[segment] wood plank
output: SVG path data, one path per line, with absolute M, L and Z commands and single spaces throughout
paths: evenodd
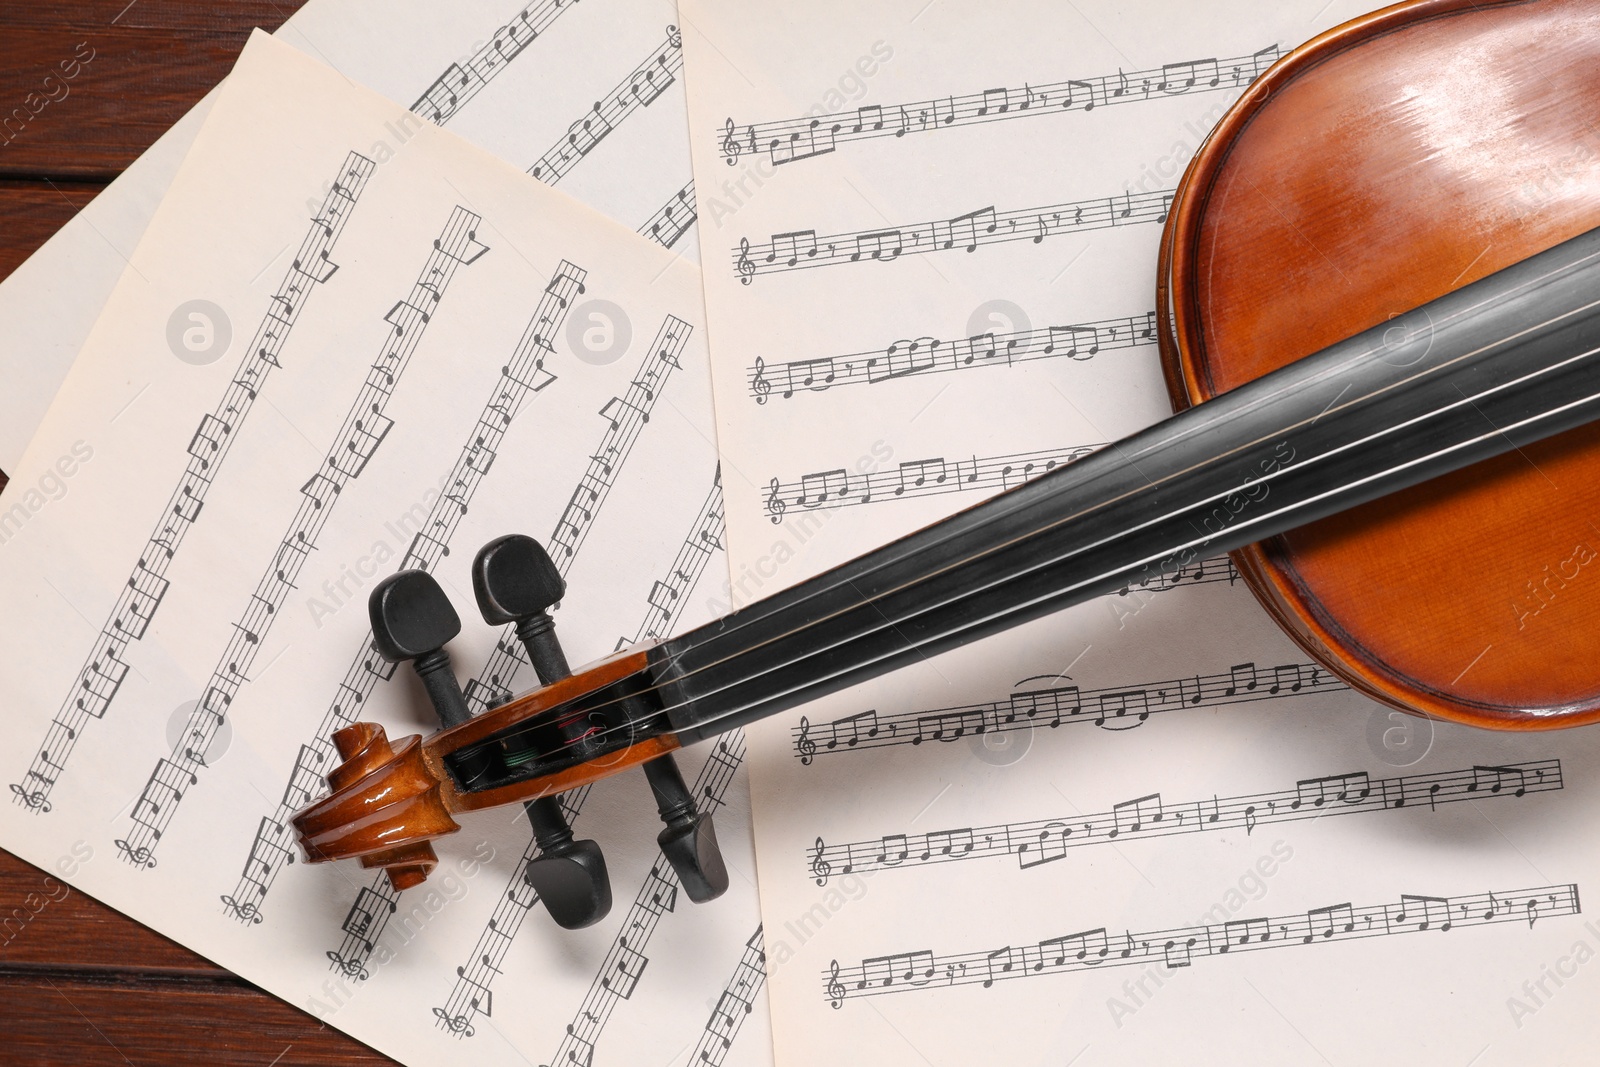
M 0 849 L 0 971 L 22 967 L 55 967 L 84 972 L 135 966 L 141 973 L 174 976 L 225 977 L 230 972 L 65 884 L 59 876 L 84 861 L 84 852 L 64 854 L 56 872 L 41 870 Z M 90 848 L 90 863 L 94 853 L 107 851 L 99 846 L 79 846 Z
M 97 980 L 86 976 L 0 974 L 0 1061 L 37 1067 L 127 1067 L 131 1064 L 191 1063 L 219 1067 L 373 1067 L 395 1063 L 303 1012 L 238 980 L 212 981 Z
M 7 277 L 104 188 L 101 184 L 62 182 L 14 182 L 0 182 L 0 281 Z
M 0 5 L 0 36 L 6 47 L 0 62 L 0 177 L 70 177 L 107 181 L 121 171 L 229 71 L 253 28 L 275 29 L 301 6 L 298 1 L 246 0 L 208 4 L 158 0 L 49 0 L 27 5 Z

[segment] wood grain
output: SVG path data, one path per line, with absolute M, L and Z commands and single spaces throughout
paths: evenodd
M 111 180 L 228 72 L 254 26 L 274 30 L 301 5 L 291 2 L 178 3 L 171 0 L 58 0 L 0 6 L 0 177 Z
M 168 976 L 227 977 L 227 970 L 165 938 L 65 884 L 56 872 L 43 871 L 7 853 L 0 852 L 0 973 L 56 968 L 77 973 L 124 969 L 134 960 L 142 974 Z
M 154 979 L 136 976 L 0 973 L 0 997 L 5 1003 L 0 1022 L 0 1062 L 38 1067 L 120 1067 L 181 1063 L 223 1067 L 326 1067 L 391 1063 L 336 1030 L 321 1025 L 294 1008 L 235 979 Z
M 1416 0 L 1359 19 L 1298 50 L 1252 86 L 1218 126 L 1183 180 L 1166 244 L 1172 315 L 1162 345 L 1176 404 L 1196 403 L 1594 228 L 1600 221 L 1600 185 L 1591 179 L 1600 142 L 1589 117 L 1600 104 L 1600 0 Z M 1600 721 L 1600 584 L 1580 570 L 1600 545 L 1600 424 L 1590 424 L 1244 549 L 1234 557 L 1259 600 L 1305 649 L 1350 685 L 1395 707 L 1469 724 L 1507 729 L 1545 729 Z M 1465 75 L 1458 58 L 1466 54 L 1493 79 Z
M 42 181 L 0 181 L 0 228 L 0 278 L 7 277 L 105 187 L 98 183 L 82 183 L 53 179 Z
M 379 1065 L 393 1062 L 187 949 L 66 885 L 59 877 L 0 851 L 0 1047 L 0 1062 L 53 1067 L 118 1067 L 185 1062 L 221 1065 Z M 0 4 L 0 279 L 11 273 L 227 73 L 255 25 L 274 30 L 300 6 L 299 0 L 197 3 L 190 0 L 36 0 L 28 4 Z M 61 62 L 74 59 L 80 44 L 93 49 L 93 57 L 64 82 Z

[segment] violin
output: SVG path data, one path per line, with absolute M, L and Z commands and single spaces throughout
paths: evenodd
M 1600 525 L 1600 168 L 1600 84 L 1593 76 L 1600 24 L 1596 0 L 1410 0 L 1336 28 L 1283 57 L 1243 94 L 1196 155 L 1176 192 L 1162 241 L 1158 277 L 1159 347 L 1176 414 L 1155 426 L 708 624 L 570 672 L 548 614 L 566 590 L 540 545 L 518 534 L 491 542 L 474 561 L 474 594 L 486 623 L 514 626 L 542 686 L 471 717 L 443 647 L 461 628 L 449 599 L 426 572 L 400 572 L 379 585 L 369 604 L 376 645 L 388 659 L 412 661 L 445 728 L 391 743 L 381 726 L 360 722 L 333 735 L 344 763 L 328 776 L 332 792 L 293 817 L 309 861 L 358 858 L 402 889 L 420 883 L 437 860 L 430 841 L 458 830 L 457 814 L 521 801 L 540 849 L 525 873 L 560 926 L 596 923 L 611 906 L 604 859 L 594 841 L 575 841 L 554 799 L 563 792 L 642 765 L 666 823 L 658 840 L 691 900 L 711 900 L 729 884 L 709 815 L 699 811 L 673 760 L 673 751 L 996 632 L 1229 550 L 1257 599 L 1305 650 L 1355 689 L 1409 712 L 1494 728 L 1539 730 L 1600 720 L 1600 565 Z

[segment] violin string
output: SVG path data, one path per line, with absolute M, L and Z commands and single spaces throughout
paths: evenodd
M 1093 510 L 1106 505 L 1109 501 L 1095 505 L 1095 507 L 1055 521 L 1035 531 L 1022 535 L 1003 545 L 989 548 L 965 560 L 959 561 L 933 573 L 921 575 L 916 579 L 901 586 L 881 593 L 874 597 L 865 598 L 845 610 L 852 610 L 872 603 L 876 600 L 894 593 L 907 591 L 913 588 L 918 584 L 932 579 L 949 570 L 954 569 L 976 560 L 1010 545 L 1045 532 L 1065 522 L 1072 521 Z M 1564 318 L 1570 318 L 1600 305 L 1600 300 L 1574 310 L 1568 311 L 1536 325 L 1505 338 L 1479 348 L 1411 377 L 1404 381 L 1414 381 L 1437 373 L 1463 359 L 1469 358 L 1524 335 L 1543 329 L 1560 321 Z M 1557 363 L 1556 367 L 1547 368 L 1534 374 L 1506 385 L 1487 390 L 1472 397 L 1426 414 L 1415 421 L 1420 421 L 1424 418 L 1430 418 L 1449 410 L 1454 407 L 1459 407 L 1463 403 L 1470 403 L 1501 389 L 1511 387 L 1539 374 L 1555 369 L 1562 365 Z M 1119 567 L 1115 573 L 1129 573 L 1136 570 L 1140 566 L 1146 565 L 1158 559 L 1162 556 L 1167 556 L 1191 546 L 1202 546 L 1210 542 L 1215 537 L 1208 537 L 1190 543 L 1184 546 L 1169 547 L 1156 556 L 1131 566 Z M 1158 517 L 1149 523 L 1164 521 L 1175 517 L 1183 512 L 1238 492 L 1241 487 L 1236 487 L 1205 500 L 1189 503 L 1177 510 Z M 767 644 L 793 636 L 807 629 L 818 627 L 829 621 L 833 616 L 826 616 L 815 620 L 812 620 L 785 633 L 777 635 L 761 644 Z M 1339 408 L 1346 408 L 1356 404 L 1364 403 L 1379 395 L 1383 392 L 1405 383 L 1401 381 L 1373 391 L 1344 404 L 1338 405 Z M 1066 561 L 1073 556 L 1104 543 L 1103 541 L 1094 545 L 1076 546 L 1064 555 L 1035 566 L 1047 566 Z M 633 728 L 638 723 L 627 723 L 605 729 L 598 734 L 593 734 L 587 739 L 591 744 L 598 737 L 603 737 Z M 779 666 L 730 682 L 728 687 L 735 685 L 747 683 L 773 671 L 780 669 L 788 664 L 780 664 Z M 749 650 L 741 650 L 740 652 L 691 671 L 684 677 L 688 677 L 699 672 L 724 663 Z M 1335 450 L 1325 453 L 1312 462 L 1320 461 L 1352 447 L 1356 447 L 1365 442 L 1360 441 L 1349 443 Z M 1528 424 L 1553 415 L 1574 405 L 1565 405 L 1560 409 L 1544 412 L 1533 419 L 1528 420 Z M 616 705 L 621 701 L 614 700 L 586 709 L 590 712 L 597 712 Z M 714 725 L 715 722 L 739 713 L 739 710 L 727 712 L 713 720 L 709 720 L 705 723 L 698 724 L 702 727 Z M 1246 482 L 1245 486 L 1252 486 L 1269 482 L 1272 477 L 1279 476 L 1275 474 L 1269 477 L 1253 478 Z M 1562 272 L 1558 270 L 1524 285 L 1524 290 Z M 1225 455 L 1221 457 L 1212 457 L 1188 469 L 1193 470 L 1227 457 Z M 653 710 L 652 715 L 659 715 L 684 705 L 676 704 Z M 1411 464 L 1403 464 L 1398 467 L 1392 468 L 1371 477 L 1382 478 Z M 1269 518 L 1274 517 L 1279 513 L 1274 512 L 1272 516 L 1261 516 L 1245 526 L 1259 526 Z M 1272 435 L 1258 439 L 1255 444 L 1263 443 L 1272 436 L 1298 428 L 1298 426 L 1289 426 Z M 1080 586 L 1081 582 L 1065 590 L 1055 589 L 1048 595 L 1052 597 L 1059 596 Z M 574 746 L 577 742 L 569 742 L 552 750 L 552 755 Z M 664 685 L 655 685 L 635 695 L 642 695 L 659 691 Z M 1492 299 L 1501 299 L 1514 295 L 1519 290 L 1514 290 L 1509 293 L 1498 294 Z M 883 628 L 895 625 L 895 621 L 886 618 L 885 627 L 880 627 L 876 630 L 880 632 Z M 1569 357 L 1568 363 L 1594 354 L 1590 352 L 1577 357 Z M 1347 486 L 1343 486 L 1333 492 L 1340 492 L 1348 490 L 1357 482 Z M 1579 263 L 1562 268 L 1562 270 L 1570 270 L 1586 261 L 1579 261 Z M 1309 464 L 1301 464 L 1294 469 L 1302 472 Z M 808 651 L 807 655 L 815 654 L 826 649 L 813 649 Z M 1152 481 L 1148 487 L 1142 487 L 1138 492 L 1160 484 Z M 1119 530 L 1116 536 L 1121 537 L 1130 531 Z M 1014 574 L 1003 580 L 1009 581 L 1021 576 Z M 768 695 L 765 699 L 773 699 L 784 694 Z M 1329 412 L 1325 411 L 1316 417 L 1320 419 Z M 1007 609 L 1006 613 L 1016 610 L 1015 606 Z M 1167 475 L 1163 480 L 1169 479 L 1178 475 Z M 1373 351 L 1368 351 L 1361 356 L 1371 355 Z M 1459 318 L 1463 315 L 1459 313 L 1451 318 Z M 1391 428 L 1384 433 L 1391 432 L 1397 428 Z M 1496 434 L 1485 435 L 1489 437 L 1498 435 Z M 900 622 L 908 621 L 903 617 Z M 1333 368 L 1329 371 L 1335 371 L 1339 368 Z M 1103 575 L 1097 577 L 1102 578 L 1109 576 Z M 1291 511 L 1295 509 L 1291 508 L 1284 511 Z M 1177 474 L 1189 473 L 1184 471 Z M 1234 529 L 1242 528 L 1237 525 Z M 759 648 L 760 644 L 752 647 Z M 1580 401 L 1576 403 L 1583 403 L 1587 401 Z M 924 608 L 919 611 L 929 610 Z M 1329 411 L 1334 410 L 1331 406 Z
M 1470 448 L 1474 445 L 1558 415 L 1565 411 L 1600 401 L 1600 391 L 1545 411 L 1510 426 L 1495 428 L 1474 438 L 1456 443 L 1432 453 L 1340 485 L 1316 496 L 1258 516 L 1235 526 L 1231 530 L 1244 530 L 1271 524 L 1272 520 L 1304 509 L 1322 500 L 1340 495 L 1365 483 L 1379 480 L 1410 467 L 1425 463 L 1449 453 Z M 1082 579 L 1065 588 L 1055 588 L 1031 601 L 1011 605 L 986 618 L 969 621 L 962 629 L 979 626 L 993 618 L 1013 613 L 1035 603 L 1068 594 L 1079 588 L 1128 573 L 1171 554 L 1193 548 L 1202 548 L 1216 538 L 1214 534 L 1179 545 L 1166 547 L 1155 554 L 1129 565 L 1120 565 L 1113 570 Z M 583 740 L 592 743 L 641 725 L 636 721 L 601 729 Z M 1531 375 L 1466 399 L 1450 406 L 1457 407 L 1474 403 L 1487 393 L 1518 385 L 1536 375 Z M 1596 348 L 1536 373 L 1546 373 L 1561 366 L 1600 355 L 1600 348 Z M 740 713 L 740 708 L 698 725 L 703 728 Z M 652 718 L 684 705 L 679 703 L 652 710 Z M 585 712 L 598 712 L 621 702 L 615 700 L 589 708 Z M 553 748 L 549 754 L 554 755 L 575 746 L 577 742 L 569 742 Z M 746 677 L 733 684 L 741 684 L 758 678 L 771 670 Z M 1381 433 L 1340 448 L 1357 447 Z M 787 693 L 765 694 L 764 700 L 778 699 Z M 1026 575 L 1025 573 L 1008 575 L 1003 581 L 1011 581 Z M 660 690 L 662 685 L 641 691 L 640 695 Z M 1039 567 L 1049 566 L 1060 559 L 1035 565 Z M 1384 430 L 1385 434 L 1405 427 L 1401 426 Z M 884 627 L 893 626 L 895 622 L 887 622 Z M 1247 484 L 1259 484 L 1259 480 Z
M 921 584 L 1050 531 L 1064 524 L 1080 520 L 1095 511 L 1119 502 L 1135 494 L 1146 492 L 1174 479 L 1226 460 L 1236 453 L 1256 447 L 1322 419 L 1332 413 L 1370 402 L 1385 393 L 1440 375 L 1460 363 L 1528 335 L 1542 331 L 1562 321 L 1600 307 L 1600 301 L 1594 301 L 1518 331 L 1465 353 L 1421 370 L 1407 377 L 1383 385 L 1355 398 L 1333 404 L 1313 418 L 1305 419 L 1235 447 L 1220 455 L 1208 456 L 1184 469 L 1163 476 L 1158 480 L 1146 480 L 1147 484 L 1064 517 L 1058 518 L 1036 529 L 1015 536 L 1002 544 L 988 546 L 974 554 L 870 597 L 865 597 L 839 611 L 810 620 L 747 648 L 740 649 L 722 658 L 695 668 L 682 677 L 687 678 L 730 662 L 754 650 L 797 635 L 805 631 L 822 627 L 840 614 L 867 606 L 889 596 L 910 591 Z M 1552 281 L 1563 274 L 1575 271 L 1600 258 L 1600 253 L 1593 253 L 1524 282 L 1512 289 L 1490 294 L 1482 300 L 1459 309 L 1444 317 L 1436 324 L 1430 320 L 1430 328 L 1436 332 L 1478 313 L 1496 303 L 1506 301 Z M 1322 454 L 1310 461 L 1266 475 L 1250 478 L 1240 485 L 1200 501 L 1192 501 L 1175 510 L 1162 514 L 1133 529 L 1173 519 L 1185 512 L 1239 492 L 1243 488 L 1268 483 L 1275 478 L 1287 475 L 1291 469 L 1297 473 L 1304 471 L 1311 463 L 1318 462 L 1363 443 L 1359 440 Z M 1339 364 L 1328 368 L 1315 379 L 1301 383 L 1290 383 L 1278 390 L 1255 399 L 1251 405 L 1256 408 L 1273 403 L 1286 389 L 1303 390 L 1313 388 L 1323 380 L 1347 371 L 1352 364 L 1359 364 L 1372 358 L 1390 346 L 1380 335 L 1379 343 L 1347 357 Z M 800 600 L 787 606 L 782 610 L 791 611 L 809 600 L 840 588 L 845 582 L 853 586 L 856 580 L 872 576 L 873 571 L 854 577 L 839 578 L 829 584 L 826 572 L 809 581 L 816 586 Z M 606 728 L 579 741 L 569 741 L 550 749 L 548 754 L 554 756 L 581 743 L 590 744 L 626 730 L 631 731 L 640 724 L 636 720 Z M 1427 413 L 1413 421 L 1422 421 L 1483 397 L 1564 365 L 1556 364 L 1502 386 L 1486 390 L 1462 401 Z M 1119 566 L 1114 573 L 1130 573 L 1191 546 L 1203 546 L 1215 539 L 1215 534 L 1176 548 L 1165 548 L 1158 555 L 1130 566 Z M 1112 540 L 1126 536 L 1129 530 L 1118 530 L 1114 535 L 1088 545 L 1076 545 L 1068 552 L 1036 567 L 1059 564 Z M 1422 460 L 1409 462 L 1327 492 L 1324 496 L 1344 492 L 1363 481 L 1384 477 Z M 723 689 L 750 682 L 791 664 L 781 664 L 728 683 Z M 1529 425 L 1575 406 L 1590 401 L 1590 397 L 1551 411 L 1542 412 L 1519 425 Z M 1260 526 L 1269 518 L 1305 507 L 1311 500 L 1270 514 L 1260 516 L 1243 526 Z M 584 710 L 590 714 L 618 706 L 625 698 L 615 698 Z M 722 639 L 759 620 L 750 619 L 736 623 L 716 636 Z M 997 501 L 1016 500 L 1016 495 L 1023 486 L 976 506 L 994 505 Z M 997 508 L 993 520 L 1003 519 L 1028 503 L 1014 503 L 1013 508 Z M 697 725 L 703 728 L 740 713 L 739 708 Z M 666 687 L 666 683 L 656 684 L 632 694 L 629 698 L 658 692 Z M 652 710 L 651 716 L 655 717 L 684 706 L 681 702 Z M 888 554 L 874 569 L 879 570 L 899 561 L 902 557 Z M 1044 599 L 1060 596 L 1082 586 L 1082 581 L 1066 589 L 1054 589 Z M 1466 447 L 1475 441 L 1501 435 L 1502 431 L 1496 432 L 1452 448 Z M 1599 350 L 1592 350 L 1577 357 L 1570 357 L 1565 363 L 1589 357 Z M 897 622 L 886 617 L 885 624 L 870 633 L 894 626 Z M 1161 442 L 1162 448 L 1171 448 L 1181 437 Z M 531 727 L 531 722 L 505 728 L 510 731 Z M 1051 475 L 1044 475 L 1026 484 L 1035 485 Z M 1012 573 L 1001 581 L 1009 581 L 1021 576 Z M 492 743 L 497 737 L 474 743 L 474 745 Z M 827 649 L 812 649 L 807 652 L 808 656 Z M 1007 615 L 1017 609 L 1017 605 L 1004 610 Z M 877 551 L 893 550 L 893 543 Z M 1110 575 L 1101 575 L 1091 581 L 1104 579 Z M 847 640 L 856 640 L 865 635 L 857 635 Z M 1391 428 L 1373 437 L 1395 430 Z M 1137 469 L 1136 461 L 1128 460 L 1132 465 Z M 930 546 L 924 546 L 918 551 L 926 551 Z M 1203 426 L 1189 432 L 1199 432 Z M 1118 448 L 1119 443 L 1107 447 Z M 919 612 L 932 609 L 922 607 Z M 771 694 L 765 699 L 775 699 Z M 1071 468 L 1062 468 L 1063 473 Z
M 1036 536 L 1064 523 L 1078 520 L 1095 510 L 1120 502 L 1129 496 L 1157 487 L 1163 482 L 1182 477 L 1210 465 L 1226 460 L 1231 454 L 1259 446 L 1277 437 L 1318 421 L 1330 413 L 1368 402 L 1385 392 L 1440 374 L 1457 363 L 1473 358 L 1494 348 L 1555 325 L 1563 319 L 1582 314 L 1600 306 L 1600 300 L 1572 310 L 1488 344 L 1344 403 L 1336 403 L 1309 419 L 1277 430 L 1235 447 L 1231 452 L 1218 456 L 1209 456 L 1182 470 L 1166 475 L 1159 482 L 1147 480 L 1148 484 L 1097 504 L 1090 508 L 1056 520 L 1043 527 L 1015 536 L 1011 542 L 987 548 L 970 557 L 947 565 L 943 570 L 959 568 L 1015 543 Z M 1496 302 L 1510 299 L 1600 258 L 1600 253 L 1595 253 L 1523 283 L 1515 289 L 1491 295 L 1480 302 L 1461 309 L 1442 319 L 1437 328 L 1442 329 Z M 1381 342 L 1378 346 L 1348 357 L 1341 365 L 1327 368 L 1318 380 L 1287 386 L 1272 394 L 1266 394 L 1254 401 L 1253 406 L 1257 408 L 1274 404 L 1278 396 L 1290 389 L 1310 389 L 1323 380 L 1343 372 L 1352 363 L 1362 362 L 1388 347 L 1386 342 Z M 1030 503 L 1019 502 L 1014 489 L 973 507 L 992 507 L 995 512 L 990 521 L 1002 520 Z M 807 601 L 838 589 L 841 582 L 854 583 L 855 579 L 843 578 L 830 584 L 828 571 L 807 581 L 814 588 L 802 599 L 786 607 L 790 610 Z M 886 554 L 877 566 L 880 570 L 904 557 L 886 555 L 896 547 L 893 543 L 876 551 Z M 717 635 L 722 639 L 760 620 L 752 619 L 739 621 Z M 1163 521 L 1197 505 L 1191 503 L 1169 514 L 1156 517 L 1152 522 Z M 825 616 L 804 625 L 809 626 L 828 621 L 832 616 Z M 1182 439 L 1174 438 L 1161 444 L 1168 449 Z M 916 551 L 922 552 L 938 546 L 934 544 L 917 547 Z M 994 507 L 1009 499 L 1013 504 L 1012 508 Z M 1220 499 L 1238 490 L 1231 489 L 1211 499 Z M 797 630 L 771 638 L 768 642 L 790 636 Z M 1189 432 L 1191 436 L 1204 430 L 1204 426 L 1198 426 Z M 1049 475 L 1044 475 L 1029 484 L 1036 484 Z M 888 595 L 902 590 L 895 589 L 879 595 Z M 727 661 L 720 660 L 706 666 L 715 666 Z M 1107 447 L 1120 448 L 1120 442 Z M 1252 479 L 1251 484 L 1265 479 Z

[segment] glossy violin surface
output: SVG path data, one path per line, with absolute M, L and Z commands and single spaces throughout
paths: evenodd
M 1590 0 L 1422 0 L 1388 8 L 1331 31 L 1287 56 L 1250 87 L 1222 121 L 1185 174 L 1165 235 L 1160 270 L 1162 359 L 1175 408 L 1198 404 L 1356 332 L 1376 325 L 1600 224 L 1600 4 Z M 1407 710 L 1500 729 L 1568 726 L 1600 720 L 1600 426 L 1589 425 L 1240 550 L 1234 560 L 1263 605 L 1307 651 L 1360 691 Z
M 474 590 L 483 622 L 513 630 L 542 686 L 472 717 L 444 649 L 462 626 L 445 592 L 423 571 L 404 571 L 380 583 L 369 604 L 375 645 L 387 659 L 412 663 L 444 729 L 430 737 L 389 740 L 379 726 L 359 722 L 335 735 L 344 764 L 328 776 L 333 792 L 293 818 L 309 860 L 352 858 L 387 871 L 396 889 L 418 884 L 436 861 L 431 841 L 457 831 L 456 814 L 523 803 L 540 849 L 524 874 L 563 927 L 598 922 L 612 901 L 598 845 L 572 837 L 558 794 L 636 767 L 648 777 L 664 826 L 657 839 L 691 900 L 711 900 L 728 886 L 710 814 L 699 810 L 673 760 L 675 750 L 1041 616 L 1232 550 L 1261 602 L 1316 657 L 1361 690 L 1401 708 L 1482 725 L 1526 730 L 1600 720 L 1600 137 L 1587 118 L 1600 113 L 1600 0 L 1412 0 L 1339 28 L 1287 56 L 1244 94 L 1197 156 L 1176 195 L 1163 242 L 1159 282 L 1163 361 L 1178 413 L 1166 421 L 696 629 L 571 672 L 548 615 L 567 590 L 538 543 L 514 534 L 485 545 L 473 565 Z

